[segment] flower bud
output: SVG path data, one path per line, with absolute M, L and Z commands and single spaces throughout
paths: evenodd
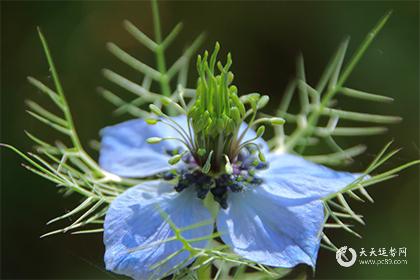
M 260 94 L 258 93 L 252 93 L 245 95 L 241 96 L 240 100 L 245 103 L 249 103 L 251 104 L 255 103 L 256 105 L 256 103 L 259 99 L 260 98 Z
M 149 107 L 150 110 L 155 114 L 159 116 L 163 116 L 163 114 L 161 110 L 155 105 L 154 104 L 150 104 Z
M 156 137 L 151 137 L 147 139 L 147 141 L 146 139 L 147 143 L 151 144 L 155 144 L 160 143 L 163 139 L 164 138 Z
M 161 97 L 160 99 L 163 105 L 167 106 L 172 103 L 172 100 L 168 97 Z
M 263 153 L 261 152 L 259 152 L 258 155 L 259 159 L 263 162 L 266 162 L 266 159 Z
M 256 135 L 257 133 L 257 137 L 260 137 L 264 134 L 265 130 L 265 126 L 260 126 L 257 130 Z
M 260 109 L 266 106 L 269 100 L 269 96 L 265 95 L 263 95 L 258 101 L 257 105 L 257 109 Z
M 234 78 L 234 74 L 232 72 L 228 72 L 227 77 L 227 84 L 231 84 L 233 82 Z
M 206 149 L 202 148 L 199 148 L 197 152 L 198 155 L 200 156 L 204 156 L 206 153 Z
M 172 157 L 168 160 L 168 163 L 171 165 L 173 165 L 179 162 L 181 159 L 183 155 L 181 154 L 177 154 L 179 155 L 176 155 Z
M 276 117 L 272 118 L 271 117 L 270 121 L 272 125 L 283 125 L 285 122 L 286 121 L 282 118 Z
M 157 119 L 149 118 L 145 120 L 147 124 L 151 125 L 155 125 L 159 120 Z

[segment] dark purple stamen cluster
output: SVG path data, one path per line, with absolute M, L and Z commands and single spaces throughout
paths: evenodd
M 213 194 L 215 201 L 217 201 L 224 210 L 228 207 L 227 203 L 227 199 L 228 191 L 229 190 L 233 192 L 239 192 L 243 190 L 245 186 L 246 182 L 247 181 L 242 181 L 240 176 L 224 174 L 215 179 L 215 187 L 211 189 L 211 193 Z
M 192 172 L 186 171 L 182 171 L 179 177 L 178 183 L 175 187 L 176 192 L 180 192 L 186 188 L 190 187 L 194 188 L 197 192 L 197 197 L 201 199 L 205 198 L 210 189 L 213 184 L 213 181 L 211 177 L 205 174 L 198 170 Z
M 255 154 L 248 150 L 246 153 L 241 153 L 238 157 L 236 162 L 232 164 L 233 170 L 233 174 L 224 174 L 214 177 L 208 175 L 198 170 L 194 160 L 190 154 L 186 154 L 182 159 L 185 164 L 190 167 L 179 170 L 166 172 L 161 175 L 164 180 L 172 180 L 177 179 L 177 183 L 174 189 L 178 192 L 180 192 L 187 188 L 193 188 L 197 193 L 197 198 L 204 199 L 210 191 L 212 194 L 215 201 L 218 202 L 223 209 L 227 209 L 228 206 L 227 201 L 229 191 L 234 192 L 239 192 L 247 188 L 256 186 L 262 183 L 262 180 L 255 175 L 256 171 L 267 168 L 269 164 L 259 161 Z M 172 153 L 170 150 L 168 153 Z

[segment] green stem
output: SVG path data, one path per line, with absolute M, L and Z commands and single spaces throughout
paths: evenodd
M 157 1 L 158 0 L 152 0 L 151 3 L 152 7 L 153 19 L 154 25 L 155 39 L 158 44 L 160 44 L 162 41 L 161 29 L 159 11 Z
M 214 222 L 220 209 L 219 205 L 215 202 L 211 194 L 207 195 L 203 202 L 205 206 L 209 211 L 211 213 L 212 219 Z M 211 263 L 208 263 L 210 264 L 204 266 L 197 270 L 197 279 L 202 280 L 206 280 L 211 279 Z M 210 257 L 203 256 L 198 258 L 197 259 L 194 263 L 198 265 L 203 263 Z M 209 243 L 211 247 L 212 242 L 210 241 Z
M 168 97 L 171 96 L 171 92 L 170 83 L 169 77 L 167 75 L 167 71 L 164 50 L 164 46 L 162 43 L 162 34 L 161 30 L 159 10 L 157 0 L 152 0 L 151 2 L 152 6 L 152 10 L 154 26 L 155 39 L 156 43 L 155 51 L 157 66 L 158 70 L 161 74 L 159 81 L 162 92 L 163 95 Z M 168 111 L 169 111 L 171 116 L 174 113 L 172 108 L 168 107 Z
M 52 59 L 48 45 L 45 38 L 41 31 L 38 27 L 38 32 L 44 51 L 49 67 L 49 69 L 53 78 L 53 81 L 61 100 L 63 113 L 66 120 L 72 133 L 71 133 L 70 137 L 75 148 L 81 149 L 81 145 L 79 139 L 75 136 L 75 132 L 73 120 L 71 115 L 67 101 L 65 97 L 63 89 L 56 70 L 55 65 Z
M 208 264 L 204 266 L 203 266 L 197 270 L 197 279 L 200 280 L 207 280 L 211 279 L 211 263 Z M 195 264 L 199 265 L 206 261 L 209 258 L 207 257 L 200 257 L 196 260 Z
M 65 97 L 64 92 L 55 67 L 47 42 L 39 27 L 38 27 L 38 32 L 44 51 L 55 86 L 58 94 L 59 94 L 61 103 L 62 103 L 60 107 L 63 111 L 64 117 L 68 124 L 68 127 L 71 132 L 69 136 L 75 149 L 79 151 L 79 156 L 97 172 L 102 173 L 101 169 L 97 164 L 84 150 L 77 135 L 72 117 L 67 101 Z

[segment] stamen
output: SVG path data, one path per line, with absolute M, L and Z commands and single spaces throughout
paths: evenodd
M 162 178 L 167 181 L 168 181 L 172 180 L 176 178 L 176 172 L 172 171 L 168 171 L 168 172 L 163 173 Z
M 241 153 L 237 158 L 242 160 L 229 164 L 232 169 L 232 173 L 224 173 L 216 177 L 208 175 L 202 170 L 198 170 L 195 164 L 192 163 L 192 156 L 188 153 L 182 156 L 184 161 L 189 163 L 187 169 L 179 170 L 178 181 L 175 187 L 176 192 L 180 192 L 187 188 L 191 188 L 195 191 L 198 198 L 203 199 L 211 192 L 213 198 L 222 208 L 227 209 L 228 205 L 227 200 L 230 192 L 234 193 L 243 191 L 245 189 L 255 187 L 262 183 L 262 180 L 256 176 L 256 171 L 262 169 L 267 168 L 268 164 L 260 161 L 250 148 L 249 151 Z M 165 173 L 163 177 L 169 180 L 174 179 L 174 175 Z M 207 162 L 211 162 L 211 158 L 210 158 Z
M 146 140 L 148 144 L 157 144 L 163 141 L 173 140 L 178 141 L 185 145 L 189 151 L 191 148 L 188 143 L 184 141 L 185 140 L 175 137 L 167 137 L 163 138 L 157 137 L 151 137 Z
M 193 152 L 194 148 L 194 140 L 193 142 L 191 131 L 188 131 L 191 133 L 187 133 L 181 125 L 180 125 L 170 117 L 163 113 L 156 105 L 150 103 L 149 107 L 152 112 L 163 119 L 160 119 L 159 121 L 169 126 L 175 130 L 187 144 L 186 145 L 188 149 L 192 152 Z M 168 121 L 170 122 L 165 122 Z
M 227 199 L 227 187 L 225 186 L 221 186 L 215 185 L 217 186 L 213 188 L 212 187 L 211 192 L 215 201 L 218 202 L 223 209 L 227 209 L 228 208 Z

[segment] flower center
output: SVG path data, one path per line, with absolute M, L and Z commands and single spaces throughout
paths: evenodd
M 196 191 L 197 197 L 204 200 L 210 191 L 214 200 L 219 203 L 220 206 L 225 209 L 228 207 L 227 200 L 229 192 L 239 192 L 258 185 L 262 183 L 262 180 L 256 176 L 256 171 L 263 169 L 268 168 L 268 164 L 264 162 L 259 161 L 254 150 L 248 148 L 239 154 L 236 161 L 232 165 L 232 173 L 230 174 L 223 173 L 217 176 L 210 176 L 199 169 L 191 155 L 185 155 L 182 159 L 185 165 L 179 170 L 167 172 L 162 174 L 162 178 L 169 181 L 174 181 L 175 185 L 174 189 L 179 193 L 188 188 Z
M 150 110 L 160 118 L 145 120 L 151 125 L 161 122 L 169 126 L 178 133 L 178 137 L 168 137 L 164 138 L 152 137 L 147 140 L 149 144 L 155 144 L 165 140 L 174 140 L 183 144 L 186 149 L 175 149 L 166 153 L 172 157 L 168 161 L 172 166 L 181 161 L 185 162 L 177 170 L 163 174 L 164 180 L 173 180 L 175 184 L 175 190 L 180 192 L 187 188 L 194 188 L 199 198 L 204 199 L 210 191 L 215 199 L 223 208 L 227 208 L 227 196 L 229 191 L 236 192 L 260 184 L 261 180 L 255 175 L 256 170 L 266 168 L 265 158 L 259 145 L 254 142 L 263 135 L 265 130 L 264 122 L 273 125 L 281 125 L 285 122 L 282 118 L 267 117 L 257 118 L 258 110 L 264 107 L 269 101 L 268 96 L 257 93 L 252 93 L 238 97 L 238 88 L 232 84 L 234 76 L 230 69 L 232 63 L 231 54 L 227 55 L 226 65 L 222 64 L 217 58 L 220 47 L 217 42 L 211 57 L 206 50 L 203 56 L 198 56 L 197 63 L 198 78 L 195 99 L 191 106 L 187 106 L 183 96 L 183 90 L 179 89 L 180 104 L 168 98 L 162 98 L 162 104 L 175 107 L 187 116 L 187 128 L 183 127 L 172 118 L 163 113 L 156 105 L 150 105 Z M 255 129 L 254 137 L 249 137 L 249 132 Z

